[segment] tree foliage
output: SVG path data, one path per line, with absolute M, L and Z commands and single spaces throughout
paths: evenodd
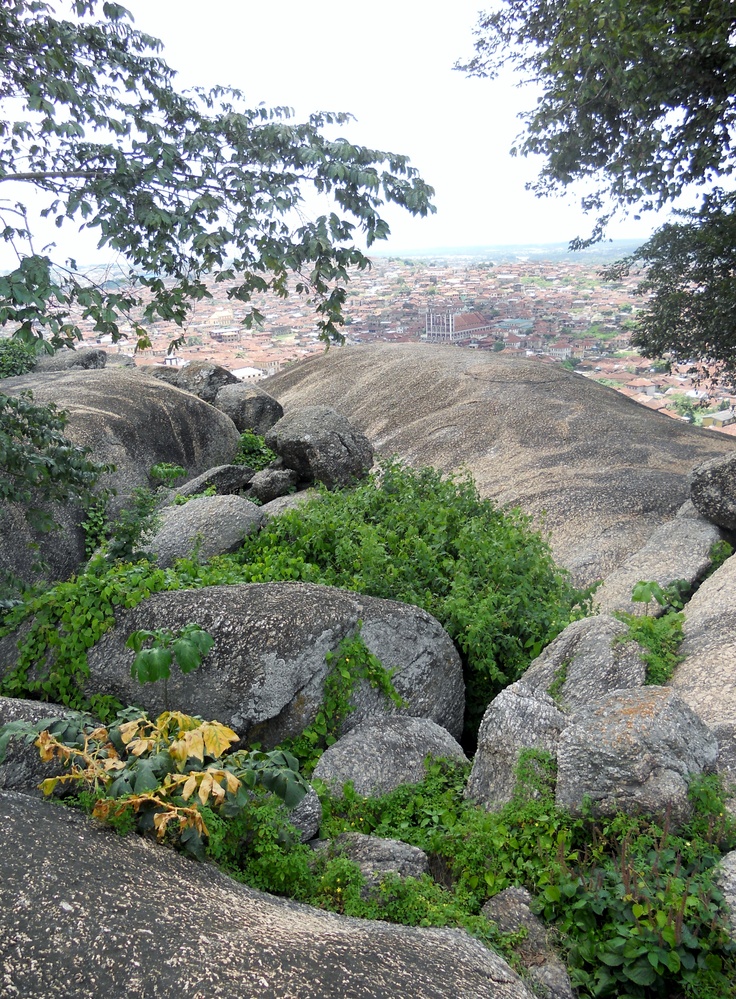
M 7 0 L 0 9 L 0 42 L 5 53 L 0 70 L 0 183 L 17 182 L 48 195 L 43 213 L 57 225 L 97 229 L 101 246 L 117 251 L 131 267 L 129 291 L 97 286 L 80 272 L 74 260 L 59 261 L 35 249 L 25 202 L 0 202 L 0 234 L 17 249 L 18 267 L 0 280 L 0 324 L 14 324 L 26 339 L 43 334 L 61 344 L 80 338 L 79 318 L 91 319 L 97 332 L 119 336 L 121 316 L 130 318 L 135 333 L 145 340 L 145 324 L 161 319 L 182 324 L 194 302 L 210 296 L 204 276 L 226 283 L 229 297 L 247 304 L 254 293 L 269 290 L 285 296 L 289 274 L 297 274 L 296 290 L 314 298 L 322 338 L 338 340 L 348 268 L 369 266 L 367 257 L 354 243 L 360 231 L 369 245 L 390 231 L 378 209 L 391 201 L 418 215 L 431 211 L 430 189 L 402 156 L 361 147 L 329 135 L 350 119 L 345 113 L 320 113 L 295 123 L 288 108 L 245 107 L 241 92 L 225 87 L 179 92 L 174 85 L 174 72 L 160 56 L 161 42 L 133 28 L 129 14 L 120 4 L 95 0 L 70 0 L 66 19 L 44 0 Z M 337 210 L 310 220 L 300 209 L 307 189 L 330 196 Z
M 701 205 L 679 214 L 684 221 L 668 224 L 614 272 L 619 277 L 637 263 L 650 268 L 641 292 L 655 292 L 633 340 L 648 357 L 670 350 L 678 359 L 697 358 L 721 362 L 725 371 L 736 372 L 736 298 L 733 275 L 734 195 L 731 191 L 736 157 L 733 140 L 736 123 L 736 41 L 732 0 L 545 0 L 499 0 L 492 11 L 481 14 L 476 31 L 476 53 L 463 69 L 477 76 L 493 76 L 509 64 L 542 89 L 535 108 L 522 116 L 526 126 L 515 151 L 523 155 L 540 154 L 545 160 L 534 189 L 543 195 L 582 181 L 586 186 L 582 207 L 598 214 L 590 239 L 573 241 L 576 247 L 601 238 L 612 215 L 621 207 L 643 211 L 661 208 L 702 187 Z

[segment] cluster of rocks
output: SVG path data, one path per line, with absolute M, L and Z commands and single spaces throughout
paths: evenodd
M 0 907 L 17 915 L 0 978 L 9 995 L 52 995 L 51 981 L 79 983 L 65 995 L 121 991 L 140 996 L 186 983 L 191 995 L 446 996 L 449 979 L 456 995 L 515 999 L 572 997 L 570 983 L 522 889 L 509 889 L 490 901 L 483 912 L 505 932 L 527 931 L 520 955 L 529 987 L 500 959 L 458 931 L 421 931 L 351 920 L 268 897 L 137 840 L 121 841 L 38 798 L 37 783 L 53 773 L 32 746 L 16 740 L 0 769 L 0 814 L 12 835 L 2 860 Z M 736 780 L 736 633 L 732 611 L 736 580 L 736 556 L 729 559 L 704 582 L 715 544 L 736 528 L 736 454 L 713 460 L 692 476 L 691 502 L 618 559 L 598 593 L 600 614 L 571 624 L 535 661 L 522 678 L 498 695 L 485 712 L 466 796 L 494 810 L 512 799 L 521 752 L 543 749 L 557 759 L 557 803 L 579 813 L 587 800 L 598 814 L 645 812 L 681 824 L 688 816 L 687 792 L 693 774 L 717 770 Z M 314 774 L 339 792 L 347 780 L 366 797 L 423 779 L 426 754 L 467 761 L 459 742 L 465 705 L 461 661 L 451 639 L 432 616 L 413 606 L 309 584 L 273 582 L 157 594 L 116 616 L 116 623 L 88 653 L 87 695 L 106 693 L 156 714 L 165 707 L 160 683 L 141 687 L 132 680 L 126 638 L 135 629 L 179 628 L 194 620 L 215 638 L 215 646 L 198 671 L 168 680 L 168 697 L 183 711 L 219 720 L 267 748 L 302 732 L 321 708 L 328 656 L 359 631 L 368 649 L 391 669 L 401 708 L 361 681 L 338 740 L 324 753 Z M 79 351 L 49 359 L 37 374 L 5 381 L 4 391 L 32 390 L 39 401 L 62 401 L 70 414 L 68 434 L 100 460 L 114 461 L 121 503 L 157 461 L 183 464 L 191 476 L 175 493 L 195 497 L 178 506 L 171 492 L 148 545 L 165 567 L 197 545 L 203 558 L 233 550 L 275 512 L 305 496 L 316 480 L 335 488 L 365 474 L 374 462 L 372 444 L 344 417 L 322 405 L 297 406 L 285 416 L 277 400 L 210 363 L 156 371 L 158 382 L 135 370 L 105 367 L 103 351 Z M 614 612 L 642 610 L 630 602 L 631 588 L 640 579 L 656 579 L 663 587 L 683 578 L 697 592 L 686 608 L 684 659 L 669 687 L 647 687 L 641 653 Z M 430 870 L 425 854 L 400 842 L 353 834 L 323 847 L 356 860 L 371 889 L 388 873 L 417 877 Z M 262 433 L 279 459 L 262 473 L 231 463 L 244 429 Z M 60 905 L 64 911 L 65 937 L 52 945 L 33 928 L 30 909 Z M 64 708 L 0 698 L 0 722 L 64 715 Z M 322 818 L 318 798 L 311 792 L 291 815 L 306 842 L 317 835 Z M 106 956 L 101 926 L 113 933 L 122 953 L 143 955 L 141 974 Z M 238 960 L 201 967 L 204 947 L 236 947 Z M 724 896 L 736 898 L 736 862 L 730 854 L 723 866 Z M 0 641 L 0 672 L 18 660 L 14 635 Z M 18 985 L 13 955 L 21 952 L 37 973 Z M 36 875 L 49 851 L 55 858 L 53 884 Z M 73 572 L 83 559 L 71 544 L 60 576 Z M 6 559 L 14 539 L 1 538 L 0 560 Z M 230 915 L 226 937 L 218 928 L 225 907 Z M 87 877 L 96 884 L 93 894 L 78 887 Z M 141 928 L 157 924 L 157 933 L 143 939 Z M 161 917 L 161 891 L 170 901 Z M 79 524 L 67 510 L 72 535 Z M 163 957 L 177 951 L 176 967 Z

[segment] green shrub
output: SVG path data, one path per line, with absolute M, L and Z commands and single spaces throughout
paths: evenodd
M 489 500 L 480 498 L 470 476 L 443 477 L 434 469 L 411 470 L 394 461 L 385 463 L 379 473 L 348 492 L 322 492 L 318 500 L 274 519 L 258 534 L 245 539 L 239 558 L 246 581 L 297 580 L 321 583 L 418 605 L 433 614 L 453 638 L 464 657 L 467 704 L 467 731 L 471 740 L 491 698 L 525 671 L 532 658 L 568 624 L 582 595 L 573 588 L 566 573 L 555 566 L 547 541 L 531 528 L 530 519 L 517 510 L 500 510 Z
M 19 340 L 11 338 L 9 339 L 0 339 L 0 379 L 23 375 L 32 370 L 37 360 L 37 356 L 33 347 Z
M 86 707 L 79 682 L 86 674 L 86 652 L 114 622 L 115 606 L 134 607 L 153 592 L 235 583 L 292 580 L 320 583 L 420 605 L 439 619 L 461 650 L 466 675 L 468 742 L 472 740 L 488 701 L 501 689 L 521 675 L 533 657 L 572 620 L 582 595 L 572 587 L 567 575 L 555 566 L 548 544 L 518 510 L 501 511 L 489 500 L 481 500 L 470 477 L 446 477 L 431 469 L 415 471 L 389 461 L 379 474 L 350 491 L 322 492 L 315 501 L 273 519 L 260 534 L 246 538 L 239 554 L 214 558 L 205 564 L 189 558 L 164 571 L 144 562 L 111 566 L 96 558 L 83 573 L 14 609 L 6 619 L 5 633 L 32 617 L 31 631 L 22 643 L 20 664 L 0 685 L 6 696 L 31 696 L 58 700 L 73 707 Z M 144 491 L 132 510 L 121 515 L 109 543 L 109 553 L 121 558 L 134 549 L 147 518 L 155 515 L 150 492 Z
M 248 466 L 257 472 L 265 468 L 277 459 L 278 455 L 266 446 L 264 437 L 250 430 L 246 430 L 241 435 L 236 455 L 232 464 Z

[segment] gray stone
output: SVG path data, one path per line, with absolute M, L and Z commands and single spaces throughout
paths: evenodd
M 670 811 L 674 827 L 681 824 L 690 814 L 687 792 L 692 775 L 715 769 L 718 750 L 717 741 L 709 729 L 670 687 L 648 686 L 612 692 L 576 714 L 558 740 L 557 804 L 579 814 L 585 797 L 589 796 L 595 814 L 610 815 L 622 810 L 626 814 L 650 814 L 660 818 Z
M 566 722 L 565 716 L 560 712 L 549 695 L 541 691 L 535 693 L 527 687 L 523 679 L 506 688 L 491 702 L 484 715 L 478 734 L 478 745 L 470 777 L 465 790 L 465 796 L 484 805 L 488 810 L 497 810 L 511 800 L 516 782 L 515 771 L 521 751 L 526 748 L 542 749 L 554 755 L 560 734 Z
M 726 723 L 712 727 L 713 733 L 718 743 L 718 757 L 716 765 L 716 769 L 722 780 L 727 795 L 725 804 L 727 809 L 732 815 L 736 816 L 736 723 Z
M 211 865 L 197 864 L 136 835 L 122 838 L 80 814 L 23 795 L 1 793 L 0 821 L 4 834 L 0 862 L 0 991 L 6 997 L 84 999 L 94 996 L 138 998 L 185 996 L 189 999 L 404 999 L 448 999 L 449 995 L 471 999 L 533 999 L 519 978 L 500 957 L 462 931 L 413 928 L 349 918 L 267 895 L 232 880 Z
M 291 469 L 272 469 L 266 468 L 254 474 L 250 484 L 249 497 L 258 500 L 262 503 L 266 504 L 280 497 L 294 492 L 299 482 L 299 474 Z
M 553 692 L 558 706 L 563 712 L 574 712 L 613 690 L 642 686 L 645 680 L 646 669 L 640 655 L 641 649 L 637 642 L 619 641 L 627 633 L 627 625 L 608 615 L 599 615 L 572 622 L 550 643 L 524 673 L 523 683 L 536 694 Z
M 302 843 L 306 842 L 314 838 L 318 833 L 322 820 L 322 808 L 320 799 L 314 789 L 310 788 L 308 792 L 297 805 L 286 813 L 287 820 L 300 832 Z
M 254 470 L 248 466 L 242 465 L 227 464 L 211 468 L 202 474 L 171 490 L 172 497 L 177 494 L 184 496 L 194 495 L 203 491 L 210 487 L 214 487 L 218 495 L 239 495 L 248 485 L 254 474 Z
M 230 460 L 235 454 L 239 440 L 237 430 L 228 417 L 194 397 L 153 380 L 135 370 L 115 367 L 98 370 L 73 370 L 29 375 L 3 380 L 3 391 L 12 395 L 31 389 L 38 404 L 55 403 L 69 414 L 65 435 L 76 445 L 89 448 L 94 460 L 115 465 L 115 471 L 102 477 L 100 485 L 117 490 L 111 502 L 110 513 L 115 517 L 128 502 L 135 487 L 148 487 L 150 466 L 164 461 L 183 466 L 192 477 Z M 49 544 L 49 536 L 28 530 L 20 508 L 5 506 L 0 517 L 0 564 L 11 568 L 24 579 L 64 579 L 76 571 L 85 558 L 84 537 L 80 527 L 84 514 L 77 506 L 55 506 L 51 511 L 62 526 Z M 49 568 L 41 573 L 34 570 L 37 555 L 28 548 L 29 541 L 38 544 Z
M 379 454 L 398 456 L 414 467 L 433 466 L 445 472 L 466 468 L 472 473 L 481 495 L 543 518 L 557 561 L 572 571 L 577 586 L 605 577 L 645 544 L 658 525 L 672 519 L 689 494 L 688 477 L 693 465 L 734 450 L 733 438 L 665 418 L 614 391 L 560 367 L 529 359 L 453 346 L 412 343 L 372 343 L 329 352 L 293 365 L 267 380 L 266 388 L 291 412 L 310 405 L 333 406 L 369 437 Z
M 323 701 L 323 684 L 328 671 L 325 654 L 336 651 L 343 638 L 353 636 L 362 620 L 361 634 L 368 648 L 386 667 L 395 669 L 393 684 L 408 706 L 398 709 L 363 680 L 352 697 L 357 709 L 343 722 L 343 731 L 368 719 L 382 719 L 395 712 L 427 717 L 459 734 L 462 728 L 464 697 L 461 662 L 452 642 L 436 620 L 420 608 L 324 586 L 289 582 L 222 586 L 155 594 L 131 610 L 119 610 L 115 626 L 87 653 L 90 672 L 86 693 L 107 693 L 157 714 L 164 709 L 162 683 L 140 685 L 129 676 L 133 653 L 124 644 L 134 630 L 178 629 L 193 621 L 212 635 L 216 644 L 198 670 L 183 676 L 176 668 L 168 682 L 170 706 L 230 725 L 248 743 L 259 741 L 268 749 L 286 738 L 299 735 L 314 719 Z
M 373 463 L 373 449 L 367 437 L 353 427 L 345 416 L 326 406 L 310 406 L 288 413 L 266 435 L 266 444 L 279 454 L 286 466 L 297 471 L 303 479 L 322 482 L 329 488 L 344 487 L 368 474 Z
M 533 983 L 535 994 L 545 999 L 576 999 L 566 968 L 549 943 L 547 929 L 538 917 L 531 911 L 532 896 L 525 888 L 509 887 L 491 898 L 482 908 L 482 915 L 496 923 L 502 933 L 518 933 L 523 929 L 527 934 L 515 948 L 515 952 L 526 972 L 526 977 Z
M 191 361 L 177 370 L 177 377 L 174 383 L 179 389 L 194 394 L 207 403 L 214 404 L 217 394 L 223 386 L 230 384 L 239 384 L 238 379 L 227 369 L 211 361 Z
M 426 718 L 406 717 L 391 717 L 377 724 L 365 723 L 355 727 L 326 750 L 318 762 L 313 775 L 331 785 L 334 793 L 340 794 L 345 783 L 352 780 L 356 792 L 363 797 L 384 795 L 404 783 L 420 783 L 426 775 L 424 761 L 428 754 L 467 762 L 461 747 L 445 729 Z
M 287 511 L 297 509 L 306 503 L 318 498 L 320 494 L 316 489 L 310 488 L 287 495 L 279 497 L 263 505 L 261 509 L 264 515 L 268 519 Z
M 63 348 L 50 355 L 40 355 L 33 369 L 33 373 L 57 372 L 75 368 L 84 369 L 101 369 L 105 367 L 108 359 L 105 350 L 97 348 L 82 347 L 74 349 Z
M 369 885 L 379 884 L 386 874 L 417 878 L 429 873 L 429 864 L 427 855 L 423 850 L 398 840 L 367 835 L 357 832 L 347 832 L 340 835 L 331 843 L 324 842 L 324 848 L 328 849 L 331 855 L 343 856 L 357 864 Z
M 219 389 L 213 404 L 228 415 L 241 433 L 247 429 L 263 436 L 285 415 L 281 404 L 266 392 L 257 386 L 240 382 L 236 384 L 228 384 Z
M 161 523 L 154 533 L 142 540 L 142 547 L 157 557 L 158 564 L 164 568 L 171 567 L 176 559 L 186 557 L 195 549 L 203 561 L 218 555 L 236 551 L 242 544 L 244 537 L 257 531 L 266 523 L 259 507 L 243 497 L 233 495 L 193 497 L 186 504 L 169 506 L 160 511 Z
M 607 576 L 603 584 L 595 593 L 594 600 L 603 614 L 619 611 L 640 615 L 647 613 L 661 613 L 662 608 L 654 604 L 648 607 L 640 602 L 631 602 L 632 588 L 641 580 L 656 580 L 663 588 L 681 578 L 693 587 L 701 580 L 711 565 L 710 551 L 713 545 L 723 537 L 717 527 L 700 518 L 678 517 L 656 529 L 646 544 L 627 559 L 623 565 Z
M 724 903 L 728 913 L 732 940 L 736 943 L 736 849 L 724 855 L 717 868 L 716 879 L 717 884 L 724 896 Z
M 671 683 L 680 695 L 706 723 L 712 726 L 728 723 L 736 724 L 736 590 L 736 556 L 731 556 L 700 587 L 685 608 L 684 640 L 679 650 L 684 659 L 676 668 Z
M 691 498 L 695 506 L 708 520 L 729 531 L 736 531 L 736 450 L 728 454 L 714 458 L 695 468 L 690 477 Z
M 22 737 L 13 737 L 8 744 L 4 760 L 0 764 L 0 789 L 17 791 L 42 796 L 38 786 L 46 778 L 58 776 L 66 771 L 58 761 L 43 762 L 35 745 Z M 70 717 L 70 710 L 60 705 L 20 699 L 0 697 L 0 727 L 16 721 L 23 721 L 34 725 L 42 721 Z

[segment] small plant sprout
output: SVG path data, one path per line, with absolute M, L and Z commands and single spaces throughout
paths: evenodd
M 686 580 L 678 579 L 663 587 L 655 580 L 645 581 L 641 580 L 636 583 L 632 590 L 631 598 L 632 602 L 641 602 L 647 605 L 654 599 L 660 607 L 666 609 L 671 608 L 679 610 L 683 607 L 685 598 L 691 586 Z M 645 609 L 645 614 L 649 613 L 648 605 Z
M 131 669 L 131 675 L 143 684 L 163 679 L 165 709 L 169 711 L 167 681 L 170 676 L 172 662 L 176 661 L 183 674 L 195 671 L 215 644 L 213 638 L 197 624 L 190 622 L 177 633 L 164 629 L 134 631 L 127 639 L 126 646 L 136 653 Z

